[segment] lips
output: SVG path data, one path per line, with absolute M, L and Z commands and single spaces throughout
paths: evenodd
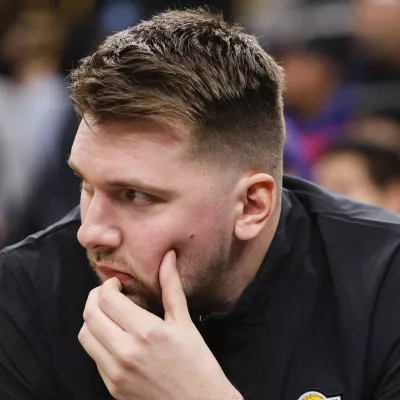
M 115 269 L 114 268 L 102 265 L 96 265 L 97 268 L 101 274 L 101 276 L 105 278 L 105 279 L 109 279 L 115 277 L 119 279 L 122 284 L 127 284 L 133 280 L 133 279 L 132 275 L 123 272 Z

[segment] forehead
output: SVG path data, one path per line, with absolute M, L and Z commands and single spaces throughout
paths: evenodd
M 75 155 L 80 152 L 98 154 L 99 156 L 103 153 L 115 153 L 120 156 L 124 155 L 133 157 L 137 157 L 141 151 L 147 151 L 151 150 L 156 151 L 161 150 L 167 154 L 172 153 L 177 153 L 187 149 L 189 141 L 189 131 L 182 126 L 170 127 L 152 121 L 140 120 L 124 123 L 110 123 L 98 125 L 93 123 L 89 120 L 82 120 L 79 126 L 72 149 L 71 156 Z
M 172 145 L 180 143 L 184 143 L 189 140 L 189 129 L 182 124 L 174 124 L 168 125 L 147 119 L 143 118 L 138 118 L 134 120 L 126 122 L 112 122 L 99 124 L 94 122 L 89 116 L 82 119 L 77 132 L 77 138 L 89 138 L 93 139 L 93 135 L 98 139 L 105 141 L 132 140 L 146 138 L 156 141 L 165 145 Z
M 186 160 L 187 151 L 189 144 L 189 132 L 182 127 L 168 127 L 151 121 L 141 120 L 133 122 L 95 125 L 82 120 L 77 133 L 72 147 L 70 161 L 84 174 L 98 177 L 100 175 L 109 177 L 114 174 L 125 175 L 130 171 L 139 171 L 143 174 L 156 170 L 158 175 L 175 172 L 179 169 Z

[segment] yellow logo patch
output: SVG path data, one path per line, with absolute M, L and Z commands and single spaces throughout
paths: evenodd
M 300 396 L 298 400 L 341 400 L 341 396 L 329 397 L 327 397 L 320 393 L 315 391 L 310 391 Z

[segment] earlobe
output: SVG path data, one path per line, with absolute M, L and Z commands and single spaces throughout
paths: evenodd
M 245 201 L 243 202 L 242 211 L 237 219 L 234 232 L 236 237 L 240 240 L 245 241 L 251 240 L 255 238 L 261 233 L 268 222 L 275 209 L 276 203 L 276 185 L 274 180 L 270 175 L 259 173 L 245 179 L 243 189 L 245 192 Z

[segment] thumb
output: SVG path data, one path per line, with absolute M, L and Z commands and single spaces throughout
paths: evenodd
M 161 263 L 159 273 L 159 277 L 162 294 L 162 300 L 165 313 L 164 320 L 172 320 L 176 322 L 182 322 L 190 318 L 185 295 L 183 289 L 181 280 L 176 267 L 176 254 L 174 250 L 170 250 L 164 257 Z

